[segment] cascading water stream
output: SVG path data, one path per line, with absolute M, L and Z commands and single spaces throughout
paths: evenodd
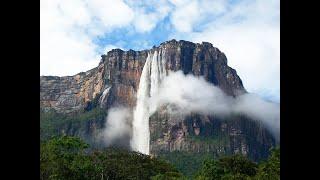
M 137 100 L 136 107 L 134 111 L 133 126 L 133 134 L 131 142 L 131 146 L 133 150 L 138 151 L 145 154 L 149 154 L 150 139 L 149 122 L 150 112 L 154 112 L 157 108 L 155 104 L 150 104 L 150 98 L 156 96 L 158 93 L 161 81 L 166 75 L 165 63 L 166 63 L 164 52 L 160 48 L 160 52 L 156 51 L 153 53 L 149 53 L 147 58 L 140 78 L 139 87 L 137 93 Z

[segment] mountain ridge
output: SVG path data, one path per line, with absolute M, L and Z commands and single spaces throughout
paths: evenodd
M 158 49 L 166 44 L 175 43 L 184 43 L 191 44 L 199 46 L 201 45 L 205 46 L 204 45 L 215 48 L 223 54 L 225 54 L 216 47 L 214 47 L 212 43 L 203 41 L 204 42 L 198 43 L 194 43 L 190 41 L 182 40 L 177 41 L 176 39 L 172 39 L 161 43 L 157 46 L 154 45 L 151 49 L 135 50 L 134 49 L 124 50 L 120 48 L 114 48 L 110 50 L 105 54 L 102 54 L 101 57 L 102 58 L 99 63 L 99 64 L 102 63 L 106 56 L 108 56 L 109 53 L 120 52 L 124 53 L 125 51 L 126 53 L 133 52 L 137 52 L 139 53 L 146 52 L 150 51 L 154 49 Z M 87 73 L 97 68 L 98 67 L 96 67 L 89 69 L 90 70 L 80 72 L 73 75 L 58 76 L 52 75 L 40 75 L 40 77 L 72 77 L 80 74 Z

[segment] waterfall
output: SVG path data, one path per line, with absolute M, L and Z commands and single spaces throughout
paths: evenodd
M 111 87 L 107 87 L 103 92 L 100 98 L 99 97 L 99 101 L 101 104 L 102 105 L 105 99 L 109 92 Z
M 131 146 L 133 150 L 138 151 L 145 154 L 149 154 L 150 139 L 149 122 L 150 112 L 153 112 L 157 108 L 155 104 L 150 105 L 150 98 L 157 95 L 159 90 L 160 84 L 162 80 L 166 75 L 164 52 L 161 49 L 160 52 L 156 51 L 153 53 L 149 53 L 144 66 L 142 72 L 140 79 L 139 86 L 137 93 L 137 101 L 136 106 L 134 111 L 133 126 L 133 134 L 131 142 Z

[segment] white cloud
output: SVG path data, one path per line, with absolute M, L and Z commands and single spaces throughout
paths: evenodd
M 193 27 L 193 24 L 198 20 L 200 15 L 199 13 L 199 9 L 197 1 L 192 1 L 191 3 L 180 5 L 173 13 L 171 19 L 172 23 L 177 30 L 181 32 L 188 32 L 192 31 Z
M 210 0 L 188 1 L 177 1 L 171 1 L 171 3 L 175 5 L 174 11 L 172 13 L 171 18 L 171 22 L 175 28 L 178 32 L 192 32 L 198 25 L 202 25 L 205 24 L 208 19 L 211 20 L 210 17 L 218 16 L 220 14 L 226 11 L 227 5 L 227 1 L 223 0 L 210 1 Z
M 98 62 L 94 60 L 99 60 L 99 56 L 96 55 L 95 52 L 96 45 L 92 43 L 88 37 L 82 37 L 84 39 L 80 40 L 68 35 L 66 32 L 53 32 L 48 36 L 41 36 L 40 59 L 41 59 L 40 64 L 41 65 L 40 72 L 41 75 L 45 74 L 48 75 L 70 75 L 75 74 L 82 71 L 86 71 L 96 66 Z
M 89 70 L 97 65 L 100 59 L 99 46 L 93 40 L 99 36 L 103 35 L 111 31 L 115 28 L 119 28 L 128 26 L 132 23 L 134 16 L 134 11 L 122 1 L 100 0 L 70 0 L 66 1 L 58 0 L 41 0 L 40 15 L 40 75 L 57 75 L 61 76 L 66 75 L 73 75 L 79 72 Z
M 279 67 L 280 57 L 279 47 L 280 41 L 280 34 L 278 29 L 273 27 L 248 27 L 244 25 L 238 25 L 236 29 L 232 26 L 227 26 L 203 33 L 196 34 L 192 37 L 193 41 L 201 42 L 202 41 L 208 41 L 213 42 L 213 44 L 225 53 L 228 59 L 228 63 L 231 67 L 235 68 L 242 79 L 246 88 L 252 91 L 263 88 L 278 88 L 280 84 L 280 65 Z
M 232 111 L 245 114 L 253 119 L 260 121 L 265 125 L 276 138 L 278 140 L 280 140 L 280 105 L 281 104 L 268 102 L 264 100 L 258 96 L 254 94 L 245 94 L 236 98 L 235 101 Z
M 228 64 L 236 70 L 241 78 L 247 90 L 257 93 L 261 93 L 261 90 L 268 90 L 276 96 L 280 93 L 280 41 L 279 8 L 279 1 L 241 1 L 237 4 L 226 4 L 222 1 L 215 6 L 219 12 L 219 16 L 209 16 L 209 12 L 204 13 L 205 24 L 202 26 L 205 28 L 198 32 L 192 31 L 185 33 L 185 32 L 198 24 L 185 16 L 186 21 L 180 20 L 184 23 L 188 22 L 188 28 L 177 28 L 177 32 L 173 33 L 170 37 L 178 39 L 183 39 L 201 43 L 203 41 L 212 42 L 214 46 L 218 48 L 225 53 L 228 59 Z M 204 3 L 199 3 L 199 9 L 204 9 L 209 6 Z M 171 19 L 175 19 L 174 12 Z M 211 11 L 208 7 L 205 11 Z M 178 21 L 176 25 L 180 25 Z M 198 14 L 199 18 L 202 16 Z
M 171 112 L 173 114 L 177 113 L 187 115 L 193 112 L 210 115 L 227 116 L 233 113 L 245 114 L 255 120 L 259 121 L 263 124 L 273 133 L 275 137 L 279 138 L 280 126 L 280 108 L 278 103 L 273 103 L 265 101 L 255 94 L 247 94 L 241 95 L 235 98 L 228 96 L 219 88 L 206 81 L 203 77 L 196 77 L 190 74 L 185 76 L 181 70 L 176 72 L 169 72 L 169 75 L 164 78 L 160 86 L 158 93 L 149 100 L 152 107 L 160 107 L 163 105 L 173 105 L 175 106 Z M 155 113 L 155 110 L 149 114 Z
M 156 1 L 146 1 L 142 2 L 117 0 L 118 1 L 108 0 L 70 0 L 66 1 L 60 0 L 42 0 L 40 10 L 40 75 L 72 75 L 82 71 L 86 71 L 96 66 L 100 60 L 101 46 L 95 43 L 94 39 L 108 35 L 116 28 L 122 28 L 133 29 L 137 32 L 144 33 L 149 32 L 155 28 L 158 22 L 167 16 L 170 10 L 169 4 L 166 0 Z M 154 8 L 150 11 L 147 11 L 150 7 Z
M 122 27 L 129 25 L 133 19 L 134 13 L 134 11 L 125 3 L 121 0 L 113 1 L 115 0 L 89 0 L 87 1 L 88 5 L 88 8 L 92 14 L 93 18 L 97 18 L 99 20 L 99 24 L 105 28 L 102 30 L 110 30 L 111 28 Z
M 135 14 L 133 22 L 134 27 L 137 32 L 142 33 L 149 32 L 155 28 L 158 23 L 168 16 L 169 12 L 171 11 L 171 7 L 169 3 L 165 0 L 156 0 L 138 1 L 140 2 L 130 0 L 126 2 L 134 9 Z
M 152 30 L 156 26 L 158 18 L 156 14 L 152 13 L 149 14 L 144 12 L 137 12 L 136 17 L 134 21 L 134 26 L 137 31 L 142 33 L 144 32 L 148 32 Z
M 86 25 L 90 22 L 90 15 L 86 8 L 84 1 L 55 1 L 41 1 L 40 16 L 40 75 L 72 75 L 82 71 L 86 71 L 95 66 L 99 60 L 97 54 L 95 53 L 96 45 L 92 43 L 91 37 L 90 37 L 84 33 L 82 27 Z
M 131 133 L 131 122 L 132 112 L 127 108 L 121 107 L 117 107 L 119 108 L 113 108 L 109 109 L 107 118 L 105 128 L 102 135 L 105 142 L 107 146 L 112 145 L 116 145 L 116 144 L 120 145 L 124 143 L 122 142 L 118 142 L 124 139 L 130 139 Z

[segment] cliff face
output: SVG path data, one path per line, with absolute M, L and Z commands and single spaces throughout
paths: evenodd
M 246 92 L 240 79 L 235 70 L 231 68 L 227 65 L 227 59 L 225 55 L 209 43 L 196 44 L 188 41 L 178 41 L 173 40 L 162 43 L 159 47 L 154 47 L 150 50 L 138 51 L 123 51 L 119 49 L 115 49 L 103 55 L 98 67 L 84 73 L 80 73 L 74 76 L 62 77 L 40 76 L 40 108 L 46 110 L 53 109 L 58 112 L 63 113 L 70 113 L 80 111 L 89 110 L 95 105 L 107 110 L 111 107 L 122 106 L 133 108 L 136 103 L 136 95 L 140 78 L 148 53 L 160 49 L 165 49 L 165 56 L 167 61 L 166 70 L 176 71 L 181 70 L 186 74 L 190 73 L 196 76 L 203 76 L 208 81 L 219 87 L 228 95 L 235 96 Z M 262 154 L 275 143 L 272 136 L 263 128 L 255 122 L 238 117 L 234 117 L 227 121 L 214 117 L 191 114 L 187 117 L 175 117 L 167 114 L 165 106 L 150 118 L 151 144 L 151 153 L 156 155 L 163 151 L 171 152 L 176 150 L 200 152 L 201 151 L 208 151 L 216 153 L 234 153 L 239 152 L 245 154 Z M 209 138 L 209 142 L 204 142 L 203 138 Z M 216 141 L 219 143 L 207 143 Z M 258 143 L 251 143 L 254 141 Z
M 169 152 L 180 151 L 198 153 L 212 153 L 216 156 L 239 153 L 245 155 L 254 160 L 264 159 L 268 157 L 268 152 L 271 147 L 275 145 L 274 137 L 259 123 L 243 115 L 231 115 L 228 117 L 220 118 L 222 117 L 208 116 L 191 113 L 187 116 L 173 116 L 168 113 L 165 107 L 162 109 L 153 114 L 150 119 L 151 145 L 150 149 L 152 154 L 157 155 L 167 154 Z
M 46 110 L 54 109 L 59 112 L 68 113 L 85 109 L 91 101 L 99 95 L 103 89 L 105 84 L 104 81 L 104 67 L 101 63 L 99 66 L 91 70 L 84 73 L 80 73 L 74 76 L 56 77 L 58 76 L 40 76 L 40 107 Z

